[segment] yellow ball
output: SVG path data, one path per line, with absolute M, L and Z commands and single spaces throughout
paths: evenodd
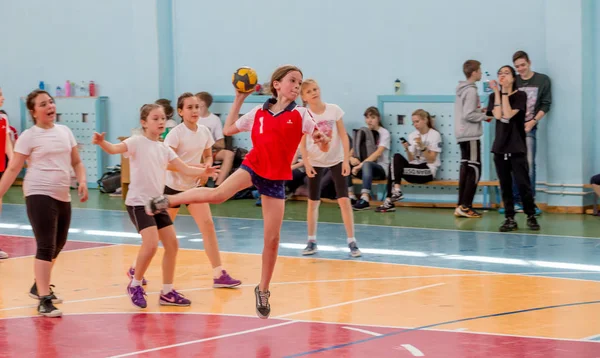
M 232 83 L 236 90 L 240 92 L 247 93 L 253 91 L 258 81 L 257 74 L 255 70 L 249 67 L 241 67 L 234 72 L 232 78 Z

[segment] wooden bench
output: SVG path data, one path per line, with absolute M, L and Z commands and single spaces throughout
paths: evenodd
M 479 181 L 478 186 L 483 188 L 483 194 L 484 198 L 482 204 L 475 205 L 476 207 L 489 208 L 495 208 L 500 206 L 501 199 L 498 181 Z M 421 184 L 410 183 L 403 180 L 401 185 L 408 186 L 451 186 L 458 187 L 459 183 L 457 180 L 436 180 Z M 455 207 L 457 203 L 427 202 L 397 202 L 396 205 L 401 206 L 439 207 Z M 384 189 L 381 200 L 384 200 L 386 194 L 387 184 L 387 179 L 385 180 L 373 180 L 372 185 L 381 185 Z M 362 185 L 362 180 L 358 178 L 353 178 L 351 183 Z M 494 198 L 495 203 L 492 203 L 492 196 L 490 193 L 490 186 L 494 191 Z
M 598 196 L 594 190 L 593 192 L 593 209 L 589 210 L 586 210 L 586 214 L 590 214 L 596 216 L 600 216 L 599 212 L 598 211 Z M 593 185 L 591 184 L 584 184 L 583 188 L 593 189 Z

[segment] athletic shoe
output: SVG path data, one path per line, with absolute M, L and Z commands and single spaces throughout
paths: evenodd
M 134 267 L 130 267 L 128 271 L 127 270 L 127 275 L 130 280 L 134 278 L 135 273 L 135 269 Z M 142 281 L 142 285 L 147 285 L 147 281 L 143 276 Z
M 163 306 L 190 306 L 192 302 L 174 289 L 170 292 L 163 295 L 162 290 L 159 298 L 159 304 Z
M 0 249 L 0 259 L 5 259 L 9 258 L 9 255 L 5 252 Z
M 132 304 L 136 307 L 141 308 L 145 308 L 147 307 L 147 303 L 145 297 L 146 295 L 144 290 L 142 286 L 131 286 L 131 282 L 127 287 L 127 292 L 131 300 Z
M 38 313 L 43 316 L 48 317 L 58 317 L 62 316 L 62 312 L 53 305 L 51 296 L 44 296 L 40 298 L 40 301 L 38 307 Z
M 361 252 L 357 246 L 356 241 L 354 241 L 350 243 L 349 242 L 348 246 L 350 250 L 350 255 L 353 257 L 359 257 L 361 256 Z
M 256 308 L 256 312 L 258 317 L 262 319 L 267 319 L 270 314 L 270 306 L 269 301 L 270 295 L 270 291 L 263 291 L 265 292 L 259 290 L 259 286 L 256 286 L 254 292 L 255 292 Z
M 159 213 L 169 209 L 169 203 L 168 199 L 164 196 L 159 196 L 151 199 L 150 201 L 146 203 L 145 207 L 145 211 L 147 215 L 152 216 Z
M 50 284 L 50 294 L 49 296 L 54 304 L 59 304 L 63 302 L 62 298 L 56 296 L 54 293 L 52 288 L 56 286 Z M 31 298 L 40 300 L 36 282 L 34 280 L 34 283 L 30 290 L 29 295 Z
M 375 209 L 375 212 L 382 213 L 391 212 L 395 212 L 396 210 L 393 201 L 388 198 L 386 198 L 383 204 L 382 204 Z
M 303 249 L 302 254 L 303 255 L 307 256 L 308 255 L 312 255 L 318 252 L 317 243 L 314 241 L 308 241 L 307 244 L 307 246 Z
M 213 281 L 213 287 L 216 288 L 232 288 L 238 286 L 242 283 L 241 281 L 233 278 L 224 270 L 222 270 L 222 275 L 218 278 L 214 278 Z

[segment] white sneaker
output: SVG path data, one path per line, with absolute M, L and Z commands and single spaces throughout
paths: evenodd
M 0 259 L 5 259 L 9 258 L 9 255 L 5 252 L 1 250 L 0 251 Z

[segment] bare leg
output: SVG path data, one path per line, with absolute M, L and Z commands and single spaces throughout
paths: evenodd
M 284 200 L 261 195 L 264 224 L 264 246 L 262 256 L 262 264 L 261 281 L 259 285 L 259 290 L 264 292 L 268 290 L 273 273 L 277 258 L 280 238 L 280 232 L 284 216 L 285 202 Z
M 308 200 L 307 211 L 308 236 L 315 236 L 317 231 L 317 225 L 319 213 L 320 200 Z
M 165 195 L 171 206 L 175 206 L 183 204 L 202 203 L 208 203 L 217 204 L 225 201 L 241 190 L 252 186 L 252 180 L 250 174 L 245 170 L 241 169 L 236 171 L 224 181 L 221 185 L 216 188 L 194 188 L 175 195 Z
M 224 149 L 219 151 L 215 157 L 215 159 L 222 162 L 220 168 L 220 172 L 218 177 L 214 184 L 218 186 L 221 185 L 228 176 L 232 169 L 235 156 L 235 153 L 229 150 Z
M 164 253 L 162 263 L 162 268 L 163 284 L 173 284 L 175 272 L 176 264 L 177 253 L 179 247 L 174 226 L 170 225 L 159 230 L 158 233 L 159 237 L 162 242 L 164 249 Z M 164 292 L 165 294 L 168 292 Z M 137 276 L 137 270 L 136 273 Z
M 343 221 L 347 234 L 347 238 L 354 238 L 354 224 L 353 211 L 349 197 L 338 198 L 338 203 L 340 207 L 341 212 Z

